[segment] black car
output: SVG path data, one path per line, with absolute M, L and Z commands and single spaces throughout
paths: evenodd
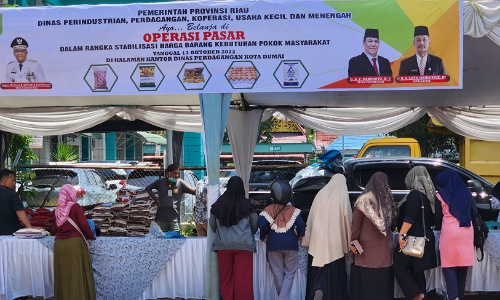
M 453 163 L 441 159 L 431 158 L 401 157 L 388 157 L 386 158 L 364 158 L 347 160 L 344 164 L 348 190 L 351 203 L 353 204 L 364 188 L 371 176 L 376 172 L 380 171 L 387 174 L 390 186 L 396 203 L 409 193 L 404 181 L 407 174 L 412 167 L 420 165 L 426 167 L 432 179 L 440 172 L 447 169 L 452 169 L 457 171 L 470 190 L 475 200 L 481 215 L 485 221 L 490 220 L 496 220 L 499 211 L 492 208 L 490 202 L 493 185 L 481 177 Z M 292 204 L 302 210 L 303 217 L 307 218 L 308 213 L 315 195 L 319 191 L 309 191 L 305 192 L 294 192 L 294 199 Z M 250 192 L 250 196 L 258 209 L 262 209 L 261 205 L 266 205 L 270 203 L 269 196 L 269 192 Z
M 252 170 L 250 176 L 249 183 L 249 187 L 250 191 L 269 191 L 270 185 L 273 181 L 279 180 L 290 181 L 302 167 L 300 162 L 296 161 L 288 160 L 260 160 L 252 162 Z

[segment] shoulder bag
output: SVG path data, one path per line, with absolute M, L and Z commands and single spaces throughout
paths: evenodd
M 425 242 L 429 240 L 427 239 L 426 234 L 426 230 L 424 212 L 424 205 L 423 201 L 422 194 L 420 194 L 421 200 L 422 218 L 424 230 L 424 237 L 422 237 L 412 236 L 408 235 L 406 240 L 407 244 L 406 245 L 402 250 L 402 252 L 406 255 L 418 258 L 422 258 L 424 255 L 425 246 Z
M 481 255 L 481 259 L 477 258 L 478 263 L 484 259 L 484 245 L 486 240 L 488 236 L 489 230 L 486 224 L 482 219 L 478 212 L 476 204 L 474 200 L 473 201 L 471 207 L 472 224 L 474 232 L 474 238 L 473 242 L 476 249 L 480 250 Z

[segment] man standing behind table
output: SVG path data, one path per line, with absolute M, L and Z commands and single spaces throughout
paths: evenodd
M 19 218 L 26 228 L 32 228 L 31 224 L 25 212 L 19 196 L 15 191 L 15 173 L 8 169 L 2 169 L 0 172 L 0 235 L 11 235 L 18 230 L 22 228 L 19 222 Z
M 188 185 L 185 181 L 179 178 L 180 172 L 178 164 L 170 164 L 165 171 L 165 177 L 157 180 L 146 187 L 145 190 L 158 205 L 158 208 L 155 221 L 159 225 L 163 232 L 172 231 L 180 232 L 180 217 L 179 213 L 180 203 L 184 193 L 196 195 L 196 189 Z M 158 198 L 152 190 L 156 189 L 158 193 Z
M 38 61 L 31 59 L 27 59 L 28 51 L 28 43 L 24 38 L 20 37 L 16 37 L 11 43 L 11 47 L 13 50 L 14 57 L 17 59 L 8 63 L 6 67 L 6 82 L 19 82 L 23 83 L 30 82 L 46 82 L 45 75 L 43 69 Z
M 425 26 L 416 26 L 414 32 L 414 37 L 413 44 L 416 50 L 416 54 L 401 61 L 399 75 L 414 75 L 418 76 L 427 75 L 445 75 L 445 68 L 442 59 L 436 56 L 429 54 L 428 52 L 430 44 L 429 29 Z
M 389 60 L 383 57 L 378 55 L 379 45 L 380 47 L 379 33 L 378 29 L 366 29 L 363 41 L 364 51 L 363 53 L 350 59 L 349 61 L 348 76 L 392 76 L 392 71 Z

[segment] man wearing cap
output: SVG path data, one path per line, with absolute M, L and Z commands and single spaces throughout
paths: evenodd
M 379 49 L 380 42 L 378 29 L 366 29 L 365 32 L 363 41 L 364 51 L 363 53 L 350 59 L 349 61 L 348 76 L 392 76 L 392 71 L 389 60 L 377 54 Z
M 12 61 L 7 64 L 6 71 L 6 82 L 46 82 L 45 76 L 43 70 L 41 66 L 36 60 L 27 59 L 28 50 L 27 52 L 28 45 L 27 41 L 21 37 L 17 37 L 11 42 L 11 47 L 16 60 Z
M 445 71 L 442 59 L 428 53 L 430 42 L 429 32 L 427 26 L 416 26 L 414 32 L 414 37 L 413 44 L 416 50 L 416 54 L 401 61 L 399 72 L 399 75 L 445 75 Z

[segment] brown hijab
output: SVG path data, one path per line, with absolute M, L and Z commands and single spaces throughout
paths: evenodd
M 382 172 L 376 172 L 371 177 L 362 193 L 355 202 L 354 207 L 360 210 L 377 228 L 384 236 L 391 233 L 391 226 L 396 216 L 396 209 L 392 193 L 388 183 L 388 178 L 386 174 Z

